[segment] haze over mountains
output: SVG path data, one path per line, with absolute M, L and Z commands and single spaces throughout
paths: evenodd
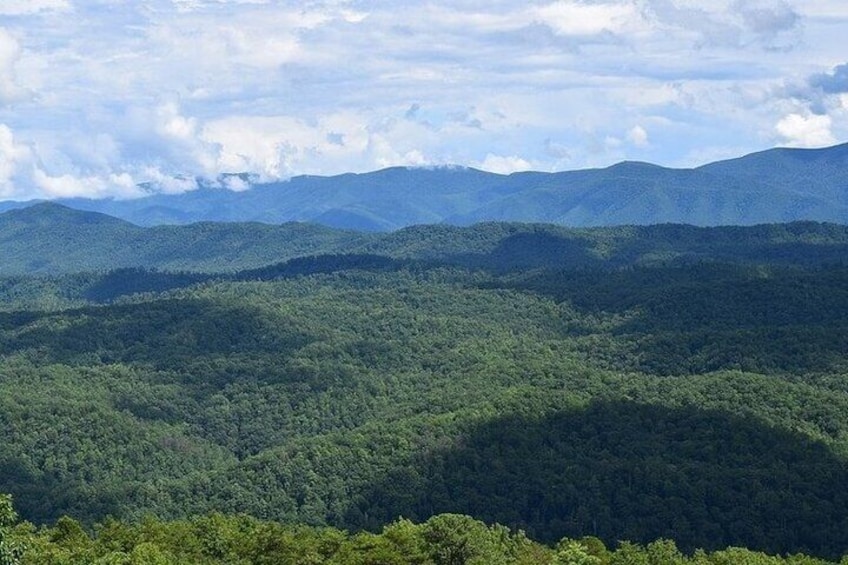
M 331 177 L 299 176 L 286 181 L 251 185 L 250 189 L 238 192 L 208 187 L 176 195 L 157 194 L 134 200 L 65 199 L 56 201 L 76 209 L 101 212 L 143 226 L 192 223 L 202 221 L 253 221 L 274 224 L 295 221 L 363 231 L 389 231 L 412 225 L 440 223 L 467 225 L 482 221 L 542 222 L 571 226 L 647 225 L 661 223 L 683 223 L 701 226 L 742 225 L 810 220 L 848 224 L 848 143 L 821 149 L 773 149 L 692 169 L 672 169 L 641 162 L 623 162 L 607 168 L 553 173 L 529 172 L 501 175 L 468 168 L 391 168 L 364 174 L 347 174 Z M 0 210 L 23 207 L 24 203 L 0 201 Z
M 403 262 L 411 261 L 500 271 L 530 269 L 552 264 L 583 268 L 613 268 L 660 263 L 689 264 L 710 261 L 805 265 L 821 263 L 840 264 L 848 257 L 848 225 L 808 222 L 746 226 L 704 227 L 668 224 L 648 226 L 573 228 L 552 225 L 506 222 L 483 222 L 468 227 L 444 225 L 417 225 L 387 233 L 357 232 L 292 221 L 277 226 L 255 222 L 201 222 L 188 225 L 139 226 L 101 213 L 75 210 L 51 201 L 0 213 L 0 276 L 37 274 L 45 275 L 124 268 L 136 268 L 213 273 L 227 273 L 316 256 L 352 256 L 344 268 L 364 262 L 375 268 L 374 257 Z M 335 270 L 337 260 L 332 258 L 328 264 Z M 410 264 L 384 265 L 380 268 L 405 266 Z

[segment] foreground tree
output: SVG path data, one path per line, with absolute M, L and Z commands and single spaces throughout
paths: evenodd
M 17 523 L 18 516 L 13 506 L 11 495 L 3 494 L 0 497 L 0 565 L 19 565 L 23 552 L 24 546 L 11 538 L 10 534 L 13 526 Z

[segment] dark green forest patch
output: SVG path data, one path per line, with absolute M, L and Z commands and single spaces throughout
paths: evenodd
M 848 530 L 848 466 L 823 444 L 806 436 L 767 425 L 757 419 L 691 405 L 679 408 L 623 402 L 594 402 L 584 408 L 536 417 L 530 414 L 504 416 L 484 423 L 454 439 L 449 447 L 429 452 L 408 465 L 392 471 L 351 508 L 350 521 L 373 527 L 397 514 L 416 519 L 444 512 L 464 513 L 524 530 L 537 539 L 553 542 L 563 537 L 598 536 L 610 545 L 621 539 L 644 542 L 661 537 L 675 539 L 684 549 L 742 546 L 772 552 L 802 551 L 835 557 L 842 554 Z

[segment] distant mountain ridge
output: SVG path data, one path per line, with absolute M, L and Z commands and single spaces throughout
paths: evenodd
M 772 149 L 691 169 L 673 169 L 640 162 L 624 162 L 605 168 L 551 173 L 529 172 L 501 175 L 468 168 L 448 167 L 426 169 L 396 167 L 363 174 L 349 173 L 331 177 L 299 176 L 286 181 L 251 185 L 250 189 L 238 192 L 208 187 L 177 195 L 157 194 L 134 200 L 65 199 L 56 201 L 76 209 L 100 212 L 143 226 L 211 221 L 279 223 L 307 222 L 360 231 L 390 231 L 411 225 L 443 223 L 465 226 L 482 221 L 541 222 L 576 227 L 678 223 L 700 226 L 747 225 L 807 220 L 848 224 L 848 143 L 821 149 Z M 22 203 L 0 202 L 0 211 L 21 207 Z M 240 175 L 242 181 L 249 182 L 250 176 Z
M 549 267 L 611 268 L 659 263 L 689 264 L 710 261 L 805 265 L 812 264 L 845 264 L 848 259 L 848 225 L 812 222 L 720 227 L 698 227 L 678 224 L 580 228 L 513 222 L 483 222 L 466 227 L 443 224 L 417 225 L 390 232 L 368 233 L 297 222 L 273 225 L 256 222 L 200 222 L 188 225 L 141 226 L 97 212 L 75 210 L 59 204 L 48 202 L 0 213 L 0 277 L 30 274 L 52 275 L 77 272 L 135 268 L 224 274 L 273 266 L 271 270 L 302 273 L 314 269 L 338 268 L 340 255 L 353 257 L 347 263 L 396 268 L 409 261 L 498 270 L 529 269 Z M 307 264 L 276 265 L 299 258 L 308 258 Z M 267 271 L 247 272 L 248 277 L 265 278 Z M 323 255 L 319 268 L 308 262 Z

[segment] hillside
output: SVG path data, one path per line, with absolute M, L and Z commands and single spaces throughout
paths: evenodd
M 293 257 L 337 250 L 356 243 L 363 235 L 311 225 L 292 223 L 275 226 L 256 223 L 227 224 L 221 223 L 200 223 L 184 226 L 161 226 L 145 228 L 100 213 L 77 211 L 55 203 L 41 203 L 30 207 L 11 210 L 0 214 L 0 275 L 32 273 L 50 274 L 129 267 L 152 267 L 175 270 L 195 270 L 220 271 L 259 266 Z
M 546 224 L 484 223 L 466 227 L 443 225 L 414 226 L 388 233 L 364 233 L 299 223 L 276 225 L 256 223 L 201 223 L 186 225 L 142 227 L 98 213 L 82 212 L 52 203 L 45 203 L 0 214 L 0 275 L 57 274 L 125 268 L 138 268 L 211 273 L 227 273 L 279 263 L 299 257 L 334 254 L 378 255 L 399 259 L 434 261 L 444 264 L 495 270 L 526 269 L 553 263 L 574 267 L 615 267 L 666 262 L 682 264 L 711 260 L 803 264 L 838 263 L 848 258 L 848 226 L 808 222 L 742 227 L 703 228 L 679 225 L 665 225 L 572 229 Z
M 136 269 L 0 278 L 0 422 L 7 437 L 0 445 L 0 492 L 11 492 L 23 517 L 43 524 L 69 513 L 88 525 L 109 516 L 130 521 L 151 514 L 167 520 L 220 511 L 291 523 L 376 531 L 401 516 L 420 522 L 442 513 L 458 513 L 521 530 L 545 543 L 592 534 L 611 546 L 623 538 L 640 543 L 671 537 L 686 551 L 741 546 L 772 553 L 802 552 L 837 559 L 848 550 L 848 364 L 848 271 L 845 264 L 846 227 L 812 223 L 726 228 L 665 226 L 571 230 L 555 226 L 489 223 L 471 227 L 429 226 L 361 236 L 323 229 L 288 235 L 287 248 L 311 250 L 282 262 L 244 270 L 184 273 Z M 48 206 L 0 216 L 8 225 L 110 230 L 132 237 L 162 228 L 139 228 L 105 217 Z M 357 250 L 317 255 L 315 245 L 341 241 Z M 230 241 L 206 235 L 214 262 L 226 254 L 211 243 Z M 224 225 L 235 234 L 258 226 Z M 98 252 L 109 256 L 108 237 Z
M 102 212 L 141 225 L 184 224 L 209 221 L 278 223 L 307 222 L 360 231 L 389 231 L 412 225 L 442 223 L 465 225 L 486 221 L 544 222 L 573 227 L 681 223 L 703 226 L 747 225 L 805 220 L 848 224 L 848 144 L 822 149 L 773 149 L 692 169 L 671 169 L 645 163 L 625 162 L 602 169 L 547 173 L 532 172 L 500 175 L 467 168 L 392 168 L 364 174 L 346 174 L 332 177 L 298 176 L 287 181 L 253 185 L 249 191 L 233 192 L 201 183 L 201 189 L 177 195 L 155 195 L 131 201 L 73 199 L 58 201 L 73 208 Z M 21 203 L 0 203 L 0 211 Z

